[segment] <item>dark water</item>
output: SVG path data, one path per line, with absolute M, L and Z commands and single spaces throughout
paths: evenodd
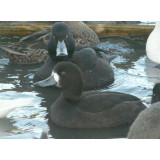
M 33 77 L 37 69 L 43 64 L 33 65 L 18 65 L 10 64 L 8 59 L 5 54 L 1 49 L 0 52 L 0 138 L 28 138 L 39 137 L 43 129 L 50 129 L 49 137 L 52 138 L 117 138 L 126 137 L 128 130 L 128 126 L 121 127 L 108 129 L 69 129 L 51 125 L 47 118 L 47 109 L 55 100 L 60 94 L 60 90 L 51 88 L 41 88 L 34 86 L 32 81 Z M 145 53 L 145 49 L 146 37 L 138 38 L 133 38 L 112 37 L 101 40 L 101 42 L 98 46 L 109 51 L 111 55 L 116 55 L 116 57 L 111 63 L 114 70 L 115 76 L 115 80 L 113 84 L 105 88 L 97 90 L 100 92 L 111 91 L 115 91 L 132 94 L 138 97 L 149 107 L 150 105 L 152 90 L 154 83 L 160 82 L 160 73 L 159 69 L 154 68 L 154 64 L 147 59 Z M 6 44 L 9 42 L 14 42 L 18 41 L 19 37 L 0 37 L 0 44 Z

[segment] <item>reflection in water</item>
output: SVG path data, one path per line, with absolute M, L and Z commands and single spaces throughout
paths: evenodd
M 8 58 L 6 58 L 5 53 L 0 49 L 0 72 L 1 76 L 0 83 L 0 101 L 1 105 L 0 112 L 1 116 L 0 121 L 0 138 L 27 138 L 40 137 L 41 132 L 45 128 L 50 128 L 50 137 L 55 138 L 115 138 L 126 137 L 128 130 L 128 126 L 106 129 L 70 129 L 57 126 L 48 122 L 47 114 L 47 110 L 51 105 L 57 98 L 61 92 L 60 90 L 52 87 L 43 88 L 37 87 L 33 85 L 33 78 L 36 71 L 42 64 L 34 65 L 20 65 L 10 64 Z M 98 46 L 103 49 L 108 50 L 110 55 L 116 55 L 116 57 L 111 63 L 114 70 L 115 76 L 115 82 L 108 87 L 99 90 L 99 92 L 114 91 L 132 94 L 138 97 L 149 107 L 151 102 L 151 97 L 153 84 L 160 81 L 160 73 L 159 69 L 154 68 L 154 64 L 148 61 L 145 55 L 145 47 L 146 37 L 139 39 L 119 37 L 108 37 L 102 39 L 102 42 Z M 12 40 L 18 40 L 18 38 L 7 39 L 7 37 L 0 37 L 0 45 Z M 2 113 L 2 108 L 4 109 Z
M 146 59 L 146 66 L 148 67 L 145 68 L 145 72 L 147 76 L 149 82 L 151 82 L 155 84 L 159 82 L 160 82 L 160 69 L 156 68 L 155 69 L 155 65 L 157 65 L 157 63 L 153 62 L 147 58 Z
M 12 134 L 11 131 L 17 128 L 15 127 L 14 127 L 12 122 L 10 121 L 11 120 L 5 117 L 4 118 L 0 118 L 0 137 L 9 136 L 13 135 Z
M 32 95 L 29 97 L 26 96 L 25 93 L 19 94 L 13 91 L 9 91 L 11 92 L 5 92 L 5 94 L 2 94 L 1 98 L 0 96 L 0 105 L 1 103 L 0 110 L 0 117 L 4 117 L 12 110 L 19 107 L 30 106 L 34 105 L 35 103 L 36 105 L 36 102 L 32 96 Z M 1 92 L 0 94 L 1 96 Z

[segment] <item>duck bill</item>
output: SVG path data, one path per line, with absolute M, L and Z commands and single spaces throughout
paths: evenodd
M 65 43 L 64 40 L 62 42 L 58 41 L 56 52 L 57 52 L 56 56 L 68 56 L 67 48 Z
M 34 83 L 34 85 L 42 87 L 45 87 L 54 85 L 55 87 L 56 83 L 56 82 L 53 75 L 51 75 L 51 76 L 44 80 L 40 81 Z

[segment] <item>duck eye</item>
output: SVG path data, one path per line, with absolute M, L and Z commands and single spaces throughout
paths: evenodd
M 68 38 L 68 35 L 66 35 L 65 38 Z
M 66 74 L 65 70 L 64 72 L 63 70 L 60 74 L 60 75 L 65 76 Z
M 55 39 L 55 35 L 53 35 L 54 40 Z

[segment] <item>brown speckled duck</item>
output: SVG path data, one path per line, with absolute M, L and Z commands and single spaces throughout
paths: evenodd
M 0 46 L 0 48 L 4 50 L 9 58 L 11 63 L 18 64 L 32 64 L 39 63 L 44 61 L 48 55 L 47 46 L 49 40 L 50 34 L 51 29 L 44 29 L 33 34 L 22 38 L 18 43 L 10 43 L 6 46 Z M 67 24 L 70 29 L 71 34 L 74 39 L 77 46 L 93 46 L 98 44 L 99 43 L 99 39 L 94 31 L 88 27 L 85 23 L 78 21 L 66 21 L 63 23 Z
M 99 43 L 99 39 L 95 32 L 84 23 L 80 21 L 80 22 L 75 21 L 69 22 L 71 21 L 65 21 L 64 23 L 68 25 L 71 33 L 71 35 L 74 39 L 77 46 L 94 46 L 98 44 Z

